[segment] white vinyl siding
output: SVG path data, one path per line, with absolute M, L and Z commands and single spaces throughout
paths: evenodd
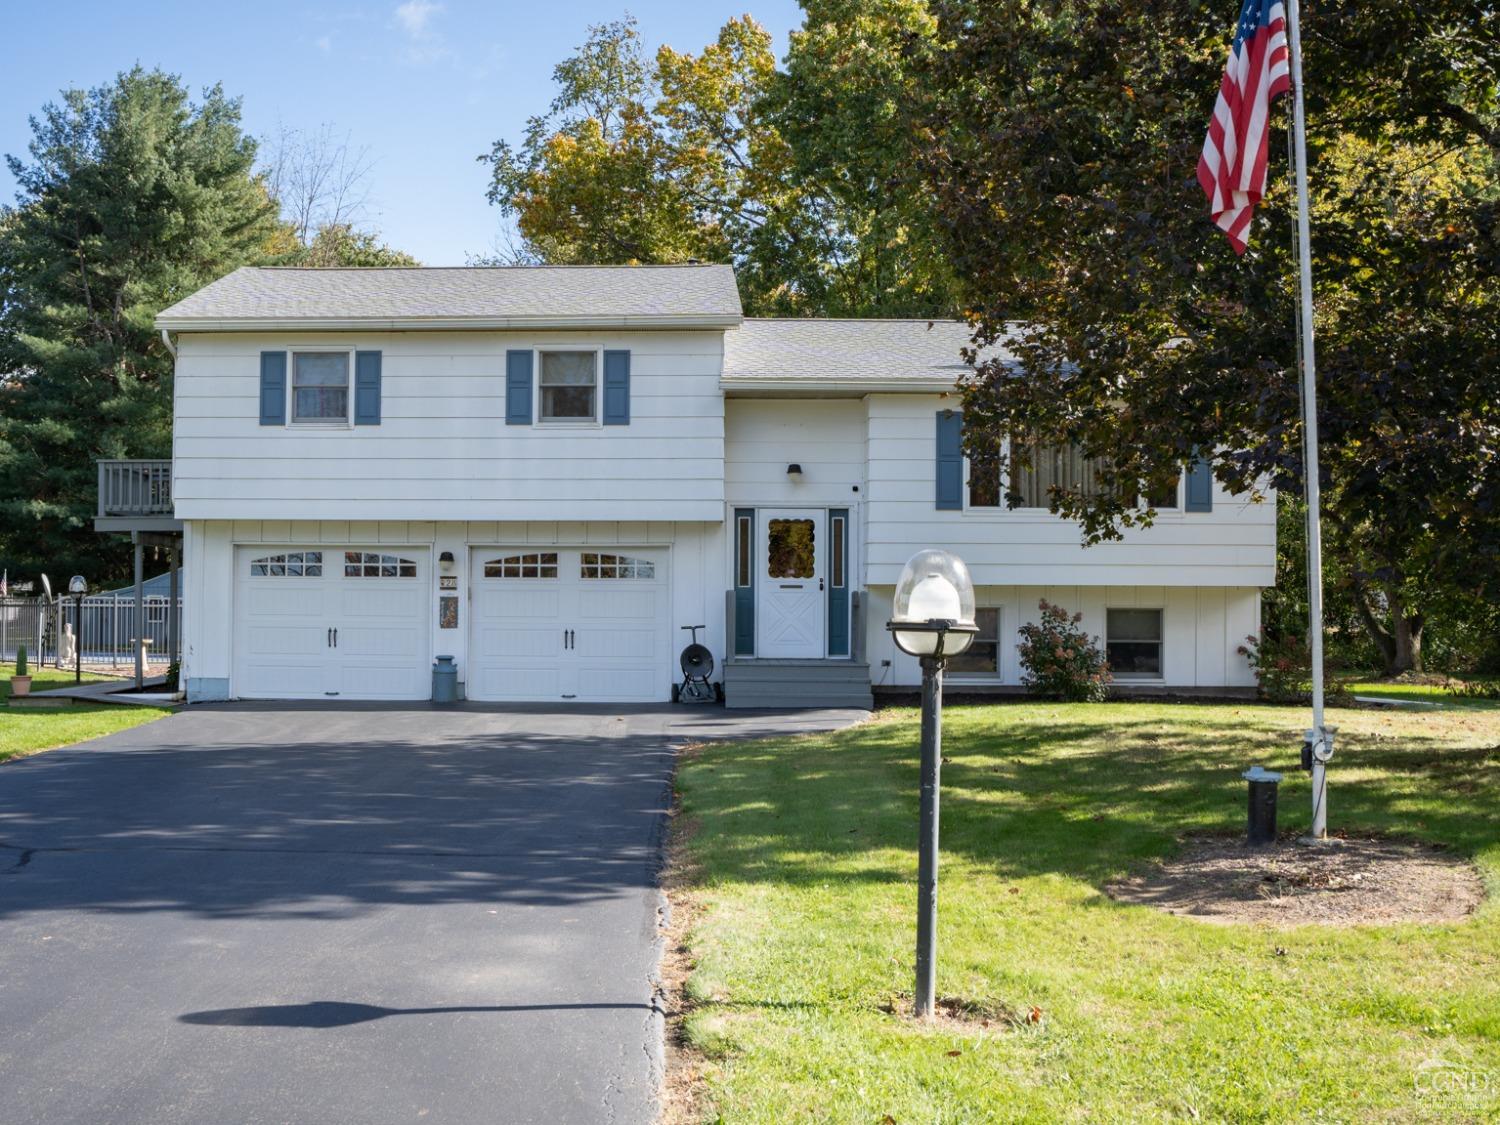
M 868 396 L 868 479 L 863 491 L 867 544 L 866 585 L 894 585 L 906 560 L 921 547 L 941 547 L 957 553 L 968 565 L 977 585 L 1044 585 L 1210 587 L 1261 587 L 1275 582 L 1275 504 L 1226 495 L 1216 483 L 1212 512 L 1161 511 L 1153 527 L 1127 530 L 1121 540 L 1084 547 L 1078 526 L 1043 510 L 972 509 L 946 512 L 935 508 L 935 412 L 953 406 L 951 396 L 880 394 Z
M 999 610 L 999 684 L 1019 688 L 1022 676 L 1018 651 L 1020 625 L 1039 620 L 1038 602 L 1043 599 L 1083 615 L 1082 627 L 1104 647 L 1107 637 L 1109 608 L 1160 610 L 1162 674 L 1154 680 L 1174 689 L 1253 688 L 1255 676 L 1237 647 L 1260 629 L 1260 589 L 1255 587 L 1211 588 L 1144 586 L 1033 585 L 1029 586 L 979 586 L 976 591 L 978 605 Z M 880 680 L 882 659 L 893 662 L 882 682 L 888 686 L 917 686 L 922 680 L 917 661 L 896 650 L 884 626 L 890 615 L 892 586 L 870 587 L 865 628 L 867 654 L 874 678 Z
M 455 519 L 721 521 L 724 513 L 724 404 L 718 386 L 723 333 L 685 330 L 579 334 L 504 332 L 360 333 L 346 340 L 351 349 L 382 351 L 382 415 L 379 427 L 259 426 L 259 352 L 270 349 L 315 350 L 319 337 L 254 333 L 185 334 L 179 339 L 174 428 L 174 497 L 180 519 L 451 520 Z M 505 351 L 518 348 L 565 350 L 620 349 L 631 352 L 631 425 L 505 426 Z

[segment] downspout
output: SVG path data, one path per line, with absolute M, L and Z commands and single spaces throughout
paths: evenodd
M 175 361 L 178 355 L 177 350 L 172 341 L 168 330 L 164 328 L 160 330 L 161 340 L 169 353 Z

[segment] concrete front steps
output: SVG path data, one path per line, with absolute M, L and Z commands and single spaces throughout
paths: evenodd
M 725 707 L 732 709 L 767 708 L 843 708 L 870 709 L 873 705 L 868 664 L 846 660 L 739 659 L 728 660 L 724 667 Z

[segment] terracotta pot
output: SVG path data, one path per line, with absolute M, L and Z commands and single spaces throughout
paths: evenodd
M 10 681 L 12 698 L 29 696 L 32 677 L 28 675 L 24 676 L 17 675 L 12 677 Z

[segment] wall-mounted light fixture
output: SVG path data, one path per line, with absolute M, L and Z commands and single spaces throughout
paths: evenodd
M 442 551 L 439 557 L 439 561 L 440 569 L 446 572 L 451 572 L 454 568 L 455 560 L 452 551 Z
M 789 480 L 794 483 L 801 482 L 803 475 L 803 471 L 800 463 L 792 463 L 787 466 L 786 473 Z

